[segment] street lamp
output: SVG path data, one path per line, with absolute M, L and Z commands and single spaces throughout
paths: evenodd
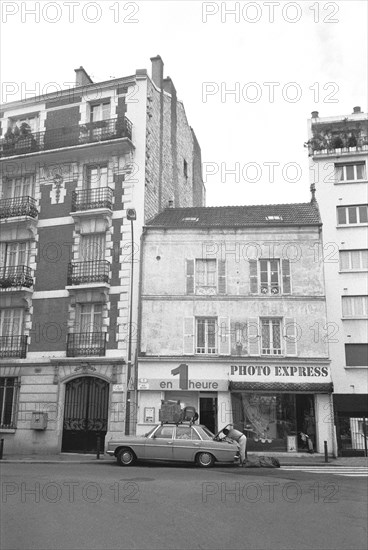
M 127 218 L 131 223 L 131 265 L 130 288 L 130 302 L 129 309 L 130 307 L 129 321 L 128 344 L 127 373 L 127 382 L 126 405 L 125 434 L 126 435 L 130 435 L 130 419 L 131 409 L 130 404 L 131 392 L 129 388 L 130 387 L 130 383 L 132 367 L 132 325 L 133 303 L 133 287 L 134 265 L 134 242 L 133 223 L 136 219 L 136 213 L 135 209 L 131 208 L 127 210 Z

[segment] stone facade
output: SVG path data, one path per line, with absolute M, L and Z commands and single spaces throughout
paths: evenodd
M 138 312 L 138 289 L 140 266 L 140 237 L 145 221 L 156 214 L 174 197 L 178 205 L 202 205 L 203 187 L 200 170 L 193 178 L 192 165 L 200 163 L 200 152 L 175 91 L 164 91 L 163 64 L 159 57 L 153 61 L 153 78 L 157 62 L 162 68 L 161 81 L 154 83 L 145 70 L 138 70 L 134 76 L 93 84 L 83 69 L 77 69 L 77 78 L 84 75 L 82 84 L 78 79 L 75 89 L 5 105 L 2 109 L 0 155 L 2 170 L 0 211 L 1 215 L 1 234 L 0 305 L 1 313 L 0 358 L 1 408 L 0 430 L 5 439 L 5 452 L 58 452 L 62 450 L 95 450 L 98 432 L 102 439 L 113 432 L 133 431 L 135 423 L 134 405 L 127 414 L 127 395 L 133 384 Z M 188 163 L 188 182 L 183 178 L 183 155 Z M 131 366 L 128 381 L 129 339 L 131 343 Z M 127 211 L 135 211 L 136 220 L 127 220 Z
M 264 451 L 301 450 L 303 443 L 299 434 L 308 428 L 316 451 L 323 452 L 323 441 L 328 440 L 329 452 L 333 452 L 332 387 L 327 343 L 323 333 L 326 322 L 326 311 L 323 262 L 314 255 L 314 247 L 321 243 L 321 223 L 309 224 L 302 219 L 292 225 L 274 222 L 243 226 L 232 227 L 226 207 L 217 209 L 215 225 L 201 228 L 201 217 L 208 209 L 183 209 L 183 216 L 177 227 L 170 221 L 170 210 L 154 219 L 146 228 L 144 236 L 141 312 L 141 330 L 138 365 L 138 432 L 145 433 L 150 422 L 147 411 L 157 420 L 161 400 L 180 400 L 183 406 L 194 406 L 199 413 L 199 421 L 215 431 L 232 422 L 249 436 L 249 450 Z M 257 402 L 258 422 L 244 403 Z M 292 420 L 287 424 L 286 402 L 289 403 Z M 197 219 L 200 227 L 184 229 L 186 221 L 195 225 Z M 306 428 L 306 418 L 313 417 L 311 425 Z M 174 215 L 177 224 L 180 209 L 176 209 Z M 262 207 L 272 213 L 273 205 Z M 293 205 L 284 205 L 288 209 L 293 209 Z M 218 221 L 223 216 L 223 225 Z

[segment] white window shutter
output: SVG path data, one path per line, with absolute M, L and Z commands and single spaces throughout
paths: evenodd
M 218 260 L 217 265 L 218 263 L 218 293 L 221 294 L 226 294 L 226 261 L 224 260 Z
M 260 335 L 259 322 L 258 318 L 248 318 L 248 350 L 249 355 L 260 355 Z
M 285 355 L 290 356 L 296 356 L 297 354 L 298 328 L 295 321 L 295 318 L 284 318 L 284 339 Z
M 183 350 L 183 355 L 193 355 L 194 353 L 195 326 L 194 325 L 195 321 L 194 317 L 184 317 L 184 327 Z
M 6 243 L 2 242 L 1 244 L 0 242 L 0 268 L 4 268 L 5 267 L 6 249 Z
M 218 351 L 219 355 L 230 355 L 230 324 L 228 317 L 219 317 L 218 322 Z
M 290 294 L 291 292 L 291 278 L 290 265 L 290 261 L 287 259 L 283 259 L 282 262 L 282 284 L 283 294 Z
M 191 295 L 195 294 L 194 293 L 194 260 L 192 259 L 187 259 L 186 262 L 186 294 Z
M 250 284 L 250 293 L 253 294 L 257 294 L 258 292 L 258 269 L 257 260 L 249 260 L 249 264 Z

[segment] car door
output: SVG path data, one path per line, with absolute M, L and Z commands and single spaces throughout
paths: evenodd
M 199 436 L 195 430 L 190 426 L 184 425 L 180 425 L 176 427 L 174 436 L 173 449 L 173 454 L 174 460 L 183 461 L 193 461 L 196 453 L 199 449 L 201 445 L 201 440 Z
M 144 458 L 148 460 L 173 460 L 173 440 L 174 430 L 175 426 L 162 425 L 147 440 L 146 439 Z

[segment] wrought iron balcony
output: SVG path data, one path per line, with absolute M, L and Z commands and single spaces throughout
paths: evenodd
M 105 356 L 106 346 L 106 333 L 102 332 L 86 332 L 84 333 L 75 333 L 67 335 L 67 357 L 94 356 Z
M 110 262 L 103 260 L 93 260 L 95 261 L 73 262 L 69 263 L 68 268 L 67 284 L 71 286 L 92 283 L 109 283 Z
M 62 127 L 41 132 L 28 132 L 25 134 L 9 134 L 0 141 L 0 157 L 5 157 L 12 156 L 39 151 L 49 150 L 78 145 L 122 138 L 127 138 L 132 139 L 132 124 L 126 116 L 121 118 L 92 122 L 85 124 Z
M 6 288 L 19 287 L 25 287 L 30 288 L 33 284 L 32 270 L 28 266 L 20 265 L 15 266 L 7 266 L 0 269 L 0 289 Z
M 90 209 L 106 208 L 112 210 L 112 204 L 113 192 L 111 188 L 107 187 L 101 187 L 103 188 L 90 189 L 86 189 L 73 192 L 72 197 L 72 212 L 81 211 L 92 210 Z
M 25 358 L 27 350 L 27 344 L 28 336 L 0 336 L 0 358 Z
M 0 219 L 9 218 L 19 216 L 28 216 L 34 218 L 38 217 L 38 212 L 35 199 L 29 196 L 22 196 L 20 197 L 4 199 L 0 200 Z

